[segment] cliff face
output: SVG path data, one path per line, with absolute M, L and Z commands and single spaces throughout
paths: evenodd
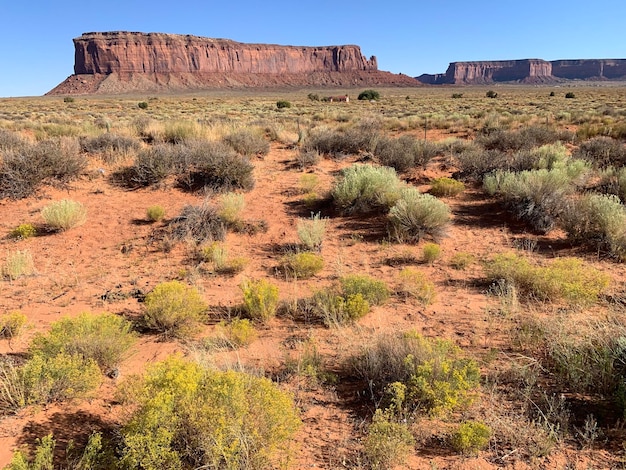
M 75 74 L 48 94 L 115 92 L 148 91 L 166 91 L 200 89 L 210 87 L 317 85 L 352 86 L 379 84 L 415 86 L 420 84 L 411 77 L 378 71 L 376 57 L 368 59 L 362 55 L 359 47 L 352 45 L 316 47 L 285 46 L 264 44 L 247 44 L 225 39 L 213 39 L 194 36 L 153 33 L 104 32 L 100 33 L 87 33 L 73 40 L 75 47 Z
M 523 59 L 525 60 L 456 62 L 450 64 L 445 74 L 423 75 L 417 78 L 421 83 L 440 84 L 485 84 L 501 82 L 542 83 L 556 82 L 567 80 L 599 80 L 622 79 L 626 78 L 626 59 L 576 60 L 568 60 L 546 61 L 539 59 Z

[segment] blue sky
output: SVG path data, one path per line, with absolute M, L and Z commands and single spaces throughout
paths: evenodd
M 548 60 L 582 58 L 626 58 L 626 42 L 624 38 L 625 0 L 567 1 L 536 0 L 516 1 L 447 0 L 327 1 L 308 2 L 299 0 L 270 2 L 242 0 L 219 0 L 215 1 L 109 0 L 100 2 L 65 0 L 0 0 L 0 97 L 42 95 L 73 73 L 74 51 L 72 40 L 84 32 L 121 30 L 128 31 L 178 33 L 248 42 L 306 46 L 358 44 L 365 56 L 377 55 L 379 69 L 414 76 L 424 73 L 443 73 L 451 61 L 539 58 Z

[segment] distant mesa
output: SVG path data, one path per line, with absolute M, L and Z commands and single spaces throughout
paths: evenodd
M 140 92 L 162 92 L 189 91 L 216 88 L 265 88 L 311 86 L 346 87 L 371 86 L 420 86 L 419 82 L 412 77 L 378 70 L 376 57 L 365 58 L 357 45 L 308 47 L 242 43 L 226 39 L 216 39 L 185 35 L 131 32 L 92 32 L 74 39 L 75 57 L 74 74 L 46 94 L 110 94 Z
M 423 84 L 442 84 L 469 85 L 488 84 L 502 82 L 512 82 L 534 84 L 564 82 L 570 80 L 626 80 L 626 59 L 591 59 L 546 61 L 539 59 L 525 59 L 521 60 L 491 61 L 451 62 L 445 74 L 424 74 L 415 78 Z

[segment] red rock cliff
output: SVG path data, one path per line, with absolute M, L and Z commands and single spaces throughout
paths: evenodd
M 241 43 L 225 39 L 215 39 L 186 35 L 151 33 L 106 32 L 84 34 L 75 40 L 75 74 L 141 73 L 209 73 L 222 72 L 245 73 L 309 73 L 318 71 L 339 72 L 377 70 L 376 57 L 367 60 L 362 54 L 359 47 L 352 45 L 320 47 L 304 47 Z
M 204 38 L 195 36 L 153 33 L 115 32 L 86 33 L 75 39 L 75 74 L 47 94 L 151 92 L 185 90 L 221 87 L 341 86 L 391 85 L 416 86 L 420 83 L 411 77 L 378 71 L 376 57 L 368 59 L 363 56 L 358 46 L 350 45 L 314 47 L 240 43 L 232 40 Z

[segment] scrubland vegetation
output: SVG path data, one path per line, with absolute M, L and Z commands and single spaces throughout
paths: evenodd
M 12 452 L 0 456 L 9 469 L 118 469 L 411 468 L 620 468 L 626 461 L 626 207 L 626 100 L 623 87 L 576 87 L 574 100 L 547 87 L 464 88 L 460 94 L 443 88 L 350 90 L 350 103 L 323 101 L 311 90 L 276 93 L 217 92 L 186 96 L 0 99 L 0 202 L 3 212 L 0 293 L 0 446 Z

